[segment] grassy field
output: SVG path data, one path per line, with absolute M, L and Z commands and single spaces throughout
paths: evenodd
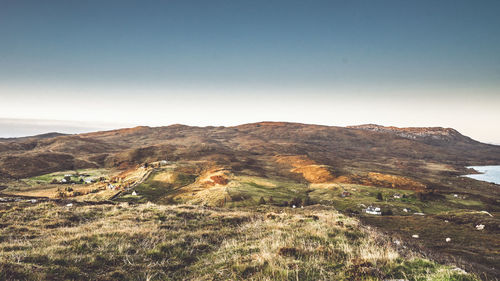
M 467 209 L 480 210 L 484 205 L 479 201 L 468 199 L 461 199 L 448 195 L 436 200 L 419 200 L 413 191 L 359 185 L 345 184 L 332 184 L 332 187 L 326 188 L 316 188 L 310 193 L 310 197 L 315 201 L 333 205 L 338 209 L 343 211 L 347 210 L 361 212 L 367 206 L 371 205 L 379 207 L 383 210 L 390 210 L 396 215 L 411 215 L 416 212 L 428 214 L 437 214 L 454 210 Z M 350 192 L 351 195 L 344 198 L 340 196 L 343 190 Z M 382 196 L 382 200 L 376 199 L 379 192 Z M 399 194 L 402 198 L 394 198 L 394 194 Z M 412 210 L 404 213 L 403 209 Z
M 176 189 L 185 186 L 194 182 L 197 176 L 187 173 L 178 171 L 174 168 L 169 168 L 160 169 L 152 173 L 145 181 L 138 185 L 134 189 L 140 196 L 134 196 L 129 192 L 123 196 L 119 197 L 117 201 L 141 203 L 151 202 L 167 204 L 171 204 L 176 202 L 171 197 L 176 194 Z
M 71 180 L 77 182 L 79 181 L 80 177 L 74 176 L 75 174 L 86 175 L 90 175 L 84 178 L 97 179 L 100 177 L 109 177 L 111 171 L 108 169 L 81 169 L 79 170 L 74 170 L 57 172 L 43 175 L 34 177 L 24 180 L 27 184 L 34 185 L 38 185 L 47 184 L 51 183 L 54 179 L 60 181 L 68 174 L 72 175 Z
M 73 209 L 55 206 L 38 209 L 34 206 L 15 206 L 3 215 L 26 208 L 27 214 L 36 209 L 43 222 L 36 225 L 18 215 L 23 223 L 18 225 L 0 222 L 0 226 L 20 232 L 28 231 L 27 236 L 43 236 L 48 232 L 73 226 L 72 220 L 87 222 L 87 218 L 76 218 L 80 212 L 102 212 L 95 219 L 89 216 L 88 225 L 99 219 L 100 223 L 92 226 L 99 228 L 111 223 L 118 227 L 127 228 L 126 224 L 139 224 L 142 232 L 150 226 L 149 235 L 173 238 L 170 233 L 162 230 L 182 228 L 170 213 L 182 210 L 191 210 L 189 220 L 182 220 L 196 233 L 221 223 L 211 235 L 219 231 L 225 241 L 239 236 L 234 249 L 220 241 L 200 251 L 196 261 L 179 261 L 174 270 L 162 260 L 153 259 L 168 252 L 168 263 L 183 258 L 186 254 L 180 249 L 171 249 L 166 240 L 158 241 L 168 245 L 150 248 L 150 253 L 142 252 L 125 254 L 126 259 L 141 259 L 141 264 L 136 267 L 144 270 L 159 262 L 164 265 L 153 266 L 152 274 L 147 276 L 134 275 L 131 280 L 154 279 L 201 279 L 239 279 L 274 280 L 316 280 L 320 279 L 359 280 L 357 275 L 346 275 L 351 265 L 364 270 L 364 265 L 356 265 L 356 258 L 360 253 L 353 254 L 334 268 L 329 268 L 333 256 L 326 260 L 309 248 L 304 254 L 302 249 L 286 245 L 301 244 L 309 237 L 303 235 L 305 225 L 295 222 L 330 214 L 354 223 L 356 219 L 343 217 L 336 210 L 353 216 L 402 240 L 407 240 L 407 245 L 431 255 L 433 259 L 457 264 L 466 269 L 481 273 L 488 272 L 489 276 L 481 276 L 490 281 L 495 274 L 499 246 L 497 236 L 498 214 L 494 213 L 492 217 L 480 212 L 488 207 L 474 196 L 443 194 L 435 198 L 422 199 L 413 191 L 353 184 L 325 183 L 314 184 L 281 177 L 264 177 L 236 174 L 218 169 L 204 170 L 192 163 L 175 164 L 155 169 L 143 182 L 124 192 L 115 200 L 124 204 L 130 203 L 135 205 L 97 207 L 83 206 Z M 369 261 L 371 267 L 364 273 L 375 278 L 409 275 L 414 277 L 401 277 L 411 280 L 461 280 L 448 277 L 458 272 L 445 270 L 436 264 L 419 259 L 415 262 L 403 254 L 403 260 L 391 259 L 388 267 L 378 261 Z M 28 179 L 18 195 L 39 195 L 56 194 L 57 185 L 46 183 L 72 172 L 61 172 Z M 83 195 L 70 198 L 77 201 L 100 201 L 108 199 L 118 191 L 105 189 L 94 193 L 84 189 L 93 185 L 74 185 L 75 190 L 82 191 Z M 81 267 L 74 262 L 61 265 L 78 268 L 77 277 L 86 276 L 92 279 L 116 279 L 105 274 L 95 265 L 85 265 Z M 265 258 L 259 256 L 265 245 L 257 246 L 248 241 L 286 239 L 292 236 L 296 237 L 279 247 L 284 251 L 277 255 L 266 250 Z M 198 212 L 207 212 L 223 217 L 237 217 L 244 214 L 244 221 L 235 225 L 225 225 L 220 221 L 199 217 Z M 113 243 L 112 247 L 123 248 L 120 243 L 135 243 L 114 234 L 101 236 L 100 231 L 96 248 L 104 250 L 101 239 L 122 239 Z M 257 220 L 259 228 L 251 227 L 252 235 L 244 236 L 234 228 Z M 164 212 L 158 219 L 159 226 L 153 219 L 142 220 L 144 210 L 152 209 Z M 384 216 L 367 215 L 363 210 L 369 205 L 382 208 Z M 214 175 L 222 175 L 228 179 L 222 184 L 208 184 L 206 180 Z M 417 273 L 407 271 L 429 263 L 437 270 Z M 17 255 L 32 251 L 33 243 L 17 252 L 6 246 L 7 253 Z M 107 175 L 111 171 L 101 169 L 80 171 L 95 176 Z M 50 209 L 55 208 L 66 215 L 75 214 L 69 222 L 65 219 L 59 222 L 59 216 Z M 52 279 L 51 275 L 28 275 L 27 279 Z M 62 262 L 56 259 L 47 261 L 46 267 L 57 267 Z M 359 247 L 368 235 L 361 239 L 345 242 Z M 119 262 L 114 260 L 111 266 L 105 262 L 104 268 L 113 268 L 113 272 L 122 272 L 114 266 Z M 302 216 L 301 219 L 283 218 L 283 212 Z M 328 245 L 339 246 L 328 238 L 320 243 L 321 247 Z M 475 231 L 475 224 L 486 224 L 486 229 L 482 232 Z M 392 267 L 405 268 L 403 274 L 391 273 Z M 110 250 L 107 258 L 117 256 L 123 257 L 123 253 L 114 253 Z M 10 238 L 2 234 L 0 241 L 12 241 L 13 231 Z M 268 220 L 269 212 L 281 219 Z M 194 235 L 192 239 L 203 242 L 205 238 Z M 73 239 L 86 241 L 91 238 L 78 236 Z M 57 252 L 46 252 L 51 257 L 58 257 Z M 294 266 L 288 263 L 291 256 L 296 260 Z M 72 256 L 67 253 L 59 259 L 65 260 Z M 26 265 L 15 272 L 20 274 L 26 269 Z M 421 237 L 417 240 L 410 237 L 416 233 Z M 281 233 L 283 237 L 273 237 L 277 233 Z M 252 245 L 248 249 L 240 243 Z M 239 260 L 235 263 L 231 260 L 236 256 Z M 92 248 L 88 254 L 95 253 L 96 249 Z M 343 191 L 348 192 L 346 197 L 341 196 Z M 329 222 L 320 226 L 329 228 Z M 205 258 L 212 262 L 201 263 Z M 445 238 L 451 238 L 451 242 L 445 242 Z M 34 263 L 32 269 L 41 266 Z M 198 275 L 189 275 L 192 270 Z M 421 217 L 414 213 L 425 213 Z M 85 259 L 80 255 L 74 259 Z M 213 209 L 222 206 L 226 209 Z M 290 208 L 293 203 L 297 209 Z M 260 230 L 262 236 L 256 236 Z M 132 232 L 140 230 L 133 228 Z
M 465 274 L 449 266 L 440 265 L 425 259 L 392 242 L 383 235 L 359 224 L 356 219 L 344 216 L 330 207 L 313 206 L 302 209 L 287 209 L 265 206 L 255 208 L 227 209 L 185 205 L 165 206 L 150 204 L 128 205 L 129 204 L 89 206 L 77 204 L 71 207 L 49 203 L 32 204 L 20 203 L 0 204 L 0 280 L 376 280 L 395 279 L 418 280 L 477 280 L 474 276 Z
M 401 237 L 409 243 L 411 248 L 427 253 L 432 259 L 447 262 L 452 262 L 467 270 L 473 270 L 478 273 L 483 280 L 497 280 L 495 270 L 499 265 L 498 261 L 500 245 L 498 238 L 499 233 L 497 217 L 500 213 L 492 213 L 493 217 L 483 213 L 466 211 L 454 211 L 430 216 L 367 216 L 360 218 L 363 222 L 383 230 L 392 236 L 396 235 Z M 474 227 L 478 224 L 485 224 L 487 229 L 479 231 Z M 419 235 L 418 239 L 411 238 L 414 234 Z M 449 243 L 444 239 L 450 238 Z
M 77 171 L 81 175 L 90 175 L 82 178 L 98 179 L 101 177 L 109 178 L 115 171 L 102 168 L 104 169 L 83 169 L 75 171 L 74 170 L 57 172 L 20 180 L 8 182 L 8 187 L 2 192 L 9 194 L 25 196 L 42 197 L 57 198 L 60 190 L 64 190 L 70 186 L 72 190 L 82 193 L 80 194 L 85 194 L 97 188 L 90 184 L 82 183 L 82 184 L 63 184 L 59 182 L 68 174 L 74 175 Z M 82 177 L 71 176 L 71 180 L 78 183 Z M 52 180 L 55 180 L 59 183 L 52 184 Z
M 235 177 L 232 184 L 227 189 L 230 199 L 226 204 L 226 206 L 231 207 L 254 206 L 258 205 L 261 197 L 267 202 L 271 201 L 271 196 L 274 205 L 282 205 L 286 202 L 290 202 L 297 197 L 303 199 L 307 196 L 307 185 L 281 179 L 273 179 L 245 176 Z

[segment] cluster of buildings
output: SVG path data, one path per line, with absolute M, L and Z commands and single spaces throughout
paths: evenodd
M 67 184 L 71 183 L 75 184 L 76 183 L 82 183 L 89 184 L 94 183 L 97 181 L 96 180 L 89 177 L 92 175 L 86 174 L 65 174 L 63 178 L 58 182 L 62 184 Z M 77 180 L 73 180 L 70 178 L 77 178 Z

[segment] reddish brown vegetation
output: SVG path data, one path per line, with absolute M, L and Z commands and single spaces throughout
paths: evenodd
M 219 184 L 220 185 L 227 185 L 228 183 L 228 179 L 223 176 L 219 175 L 214 175 L 216 176 L 211 176 L 210 178 L 212 181 L 211 185 Z

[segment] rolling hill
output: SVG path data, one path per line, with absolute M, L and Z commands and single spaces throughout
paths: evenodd
M 500 146 L 480 143 L 450 128 L 402 128 L 368 125 L 338 127 L 278 122 L 261 122 L 231 127 L 195 127 L 180 125 L 161 127 L 139 127 L 74 135 L 61 135 L 55 134 L 0 140 L 0 185 L 7 196 L 31 196 L 39 200 L 75 200 L 80 203 L 129 204 L 141 206 L 145 204 L 202 206 L 252 212 L 257 210 L 286 212 L 296 207 L 331 208 L 377 229 L 381 233 L 404 243 L 416 252 L 442 263 L 456 264 L 486 280 L 493 280 L 500 272 L 498 253 L 500 249 L 500 187 L 460 176 L 470 172 L 468 165 L 500 165 Z M 382 215 L 371 215 L 365 212 L 369 206 L 379 207 Z M 72 175 L 68 178 L 74 185 L 69 186 L 60 182 L 67 173 Z M 486 225 L 483 231 L 477 231 L 475 225 Z M 80 184 L 92 178 L 92 184 Z
M 344 128 L 292 123 L 268 122 L 262 122 L 232 127 L 193 127 L 178 125 L 163 127 L 142 127 L 84 134 L 49 137 L 45 136 L 4 140 L 0 141 L 0 173 L 10 178 L 21 178 L 61 170 L 76 168 L 128 166 L 161 159 L 208 160 L 224 165 L 230 165 L 235 169 L 251 169 L 264 174 L 267 164 L 275 155 L 304 155 L 314 161 L 337 168 L 341 172 L 349 167 L 362 169 L 362 163 L 381 163 L 395 159 L 404 165 L 419 166 L 416 161 L 427 161 L 450 165 L 459 169 L 467 165 L 499 164 L 500 160 L 500 147 L 492 145 L 480 143 L 462 135 L 453 129 L 433 128 L 399 128 L 368 125 Z

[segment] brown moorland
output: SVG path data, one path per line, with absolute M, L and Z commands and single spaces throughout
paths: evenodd
M 37 179 L 53 172 L 98 169 L 113 171 L 109 178 L 112 182 L 125 182 L 140 193 L 135 197 L 125 192 L 117 200 L 136 202 L 152 201 L 163 205 L 183 203 L 223 206 L 258 206 L 260 200 L 275 207 L 289 208 L 284 202 L 309 202 L 332 206 L 348 215 L 357 217 L 392 236 L 410 237 L 414 233 L 423 232 L 425 238 L 408 244 L 441 262 L 454 262 L 467 270 L 478 273 L 482 278 L 494 280 L 500 274 L 499 239 L 500 188 L 496 185 L 459 176 L 469 172 L 468 165 L 500 165 L 500 147 L 475 141 L 450 128 L 402 128 L 367 125 L 348 127 L 337 127 L 277 122 L 261 122 L 231 127 L 193 127 L 181 125 L 162 127 L 140 127 L 75 135 L 49 135 L 0 140 L 0 185 L 5 186 L 6 194 L 14 185 L 19 191 L 28 179 Z M 453 243 L 443 244 L 442 232 L 431 229 L 456 229 L 455 237 L 474 237 L 476 224 L 487 224 L 481 234 L 489 244 L 467 243 L 466 239 L 452 239 Z M 383 206 L 384 216 L 375 217 L 364 214 L 360 206 L 369 204 Z M 147 168 L 139 173 L 139 167 L 165 159 L 172 163 L 162 168 Z M 82 196 L 85 200 L 102 197 L 91 188 Z M 403 208 L 426 215 L 418 218 L 402 212 Z M 55 188 L 41 184 L 28 189 Z M 483 211 L 494 217 L 472 215 Z M 404 197 L 399 199 L 392 198 L 397 193 Z M 77 199 L 80 193 L 70 192 Z M 321 191 L 312 187 L 322 186 Z

